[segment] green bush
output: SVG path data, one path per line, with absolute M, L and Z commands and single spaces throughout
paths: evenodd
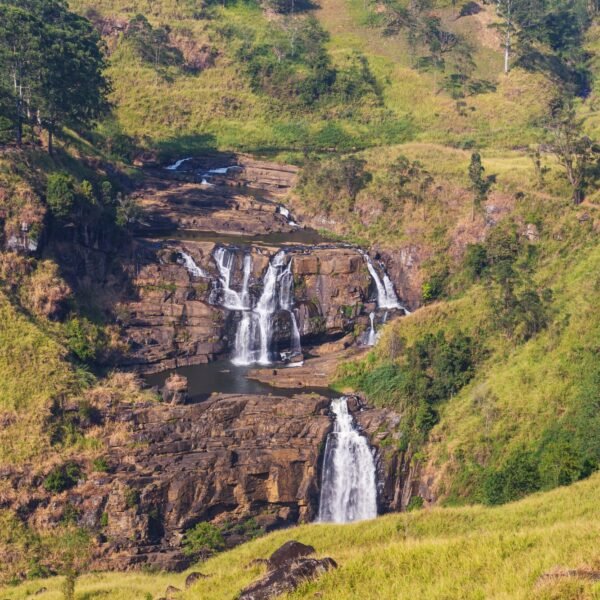
M 94 471 L 99 472 L 108 472 L 110 469 L 109 463 L 105 457 L 99 457 L 93 460 L 93 467 Z
M 502 468 L 490 470 L 484 474 L 482 489 L 484 503 L 495 505 L 517 500 L 540 489 L 541 482 L 536 458 L 529 451 L 521 450 L 512 454 Z
M 43 483 L 44 488 L 49 492 L 54 493 L 59 493 L 75 486 L 82 475 L 81 468 L 75 463 L 69 462 L 56 467 L 48 474 Z
M 66 322 L 65 327 L 67 340 L 67 344 L 72 353 L 80 360 L 84 362 L 94 361 L 105 347 L 106 342 L 104 333 L 102 329 L 84 317 L 73 317 Z
M 207 522 L 200 522 L 185 533 L 183 540 L 183 551 L 185 555 L 205 558 L 211 554 L 224 548 L 224 540 L 221 530 L 214 524 Z
M 59 219 L 64 219 L 69 217 L 74 207 L 76 195 L 75 192 L 75 181 L 68 173 L 52 173 L 48 176 L 46 198 L 48 206 L 53 216 Z
M 128 509 L 132 509 L 138 506 L 140 502 L 140 492 L 133 488 L 127 488 L 124 494 L 125 504 Z

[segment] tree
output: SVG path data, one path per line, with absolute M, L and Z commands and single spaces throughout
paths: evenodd
M 105 64 L 99 35 L 87 20 L 69 11 L 63 0 L 0 0 L 0 91 L 10 96 L 10 102 L 13 107 L 9 116 L 15 127 L 15 137 L 18 144 L 22 142 L 23 124 L 37 125 L 47 130 L 49 138 L 48 149 L 52 154 L 54 134 L 60 126 L 67 125 L 75 127 L 88 126 L 107 109 L 108 84 L 103 74 Z
M 225 546 L 223 536 L 220 529 L 215 525 L 209 522 L 200 522 L 185 533 L 183 541 L 183 553 L 187 556 L 199 557 L 204 560 L 213 553 L 217 551 L 222 550 Z
M 53 216 L 59 219 L 65 219 L 70 215 L 75 203 L 75 182 L 73 178 L 66 173 L 51 173 L 48 178 L 46 199 Z
M 577 118 L 572 100 L 555 102 L 552 108 L 550 116 L 546 123 L 546 129 L 550 138 L 548 149 L 557 159 L 564 170 L 572 191 L 572 199 L 575 205 L 579 204 L 584 200 L 587 181 L 591 165 L 598 162 L 600 155 L 600 148 L 588 137 L 583 134 L 583 120 Z
M 8 114 L 9 119 L 14 123 L 16 141 L 19 146 L 22 142 L 23 132 L 23 124 L 31 107 L 31 99 L 34 78 L 40 67 L 42 58 L 41 37 L 42 23 L 26 8 L 14 3 L 3 0 L 0 3 L 0 85 L 6 96 L 8 105 L 12 105 L 12 109 Z
M 87 20 L 67 10 L 62 3 L 56 2 L 53 20 L 46 21 L 43 33 L 44 59 L 39 79 L 39 92 L 38 96 L 40 123 L 48 132 L 48 150 L 51 155 L 53 151 L 53 136 L 60 125 L 69 125 L 75 127 L 88 126 L 108 109 L 107 94 L 109 90 L 108 83 L 103 74 L 106 64 L 101 49 L 101 42 L 98 34 Z
M 475 217 L 475 210 L 480 208 L 482 204 L 486 199 L 491 188 L 496 179 L 495 175 L 484 177 L 485 169 L 483 166 L 480 154 L 476 152 L 471 155 L 471 160 L 468 171 L 469 178 L 471 182 L 471 189 L 474 194 L 472 209 L 472 221 Z

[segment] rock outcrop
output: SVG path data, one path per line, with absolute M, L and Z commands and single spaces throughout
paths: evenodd
M 131 291 L 119 306 L 118 312 L 125 342 L 129 350 L 121 359 L 121 363 L 148 372 L 208 362 L 231 352 L 240 315 L 222 308 L 212 294 L 219 276 L 212 254 L 217 246 L 213 242 L 137 240 L 130 265 Z M 367 312 L 375 306 L 368 302 L 372 294 L 372 283 L 363 258 L 355 248 L 322 245 L 311 247 L 292 247 L 288 251 L 292 261 L 296 307 L 299 331 L 305 341 L 315 343 L 353 332 L 356 325 L 366 329 L 368 321 Z M 261 293 L 261 282 L 270 259 L 280 248 L 265 246 L 254 246 L 237 250 L 232 275 L 232 287 L 241 288 L 244 253 L 251 252 L 253 267 L 250 283 L 250 292 L 256 299 Z M 274 342 L 283 342 L 290 339 L 290 321 L 286 310 L 275 316 Z M 199 271 L 191 271 L 182 259 L 184 254 L 192 258 Z
M 292 591 L 305 582 L 316 578 L 328 571 L 337 568 L 336 562 L 330 558 L 316 559 L 307 557 L 315 552 L 314 547 L 305 545 L 295 541 L 289 541 L 273 553 L 270 558 L 266 561 L 269 571 L 264 577 L 246 587 L 238 596 L 238 600 L 268 600 Z

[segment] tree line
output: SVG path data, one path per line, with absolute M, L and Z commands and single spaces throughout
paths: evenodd
M 108 110 L 107 96 L 110 88 L 104 73 L 106 65 L 101 39 L 88 20 L 70 11 L 63 0 L 0 0 L 0 127 L 5 141 L 11 139 L 18 145 L 22 144 L 26 127 L 33 135 L 46 131 L 48 138 L 48 151 L 53 153 L 53 137 L 62 126 L 77 128 L 86 127 Z

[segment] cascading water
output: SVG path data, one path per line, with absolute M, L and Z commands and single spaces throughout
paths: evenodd
M 218 247 L 213 254 L 219 273 L 223 292 L 222 306 L 230 310 L 248 310 L 250 307 L 250 301 L 248 288 L 250 275 L 252 264 L 250 255 L 246 255 L 244 259 L 244 265 L 243 284 L 241 294 L 231 288 L 231 284 L 232 276 L 235 265 L 235 251 L 224 247 Z
M 347 398 L 343 397 L 332 401 L 331 410 L 335 417 L 333 432 L 328 435 L 325 451 L 318 521 L 323 522 L 345 523 L 373 518 L 377 516 L 377 490 L 375 462 L 367 441 L 356 428 L 348 409 Z
M 189 273 L 194 277 L 208 277 L 208 275 L 194 260 L 190 255 L 183 251 L 179 251 L 184 266 Z
M 281 250 L 272 259 L 269 264 L 267 271 L 263 280 L 263 291 L 256 306 L 255 311 L 258 319 L 259 337 L 260 345 L 259 350 L 258 361 L 260 364 L 267 365 L 271 363 L 271 343 L 273 327 L 273 317 L 278 307 L 277 284 L 281 274 L 281 270 L 285 263 L 285 253 Z
M 371 312 L 369 315 L 370 321 L 370 327 L 367 338 L 367 346 L 374 346 L 377 340 L 377 337 L 375 327 L 375 313 Z
M 292 260 L 290 260 L 286 268 L 282 273 L 280 277 L 280 305 L 282 309 L 288 311 L 290 316 L 291 328 L 291 339 L 290 356 L 295 356 L 301 353 L 301 341 L 300 334 L 294 309 L 294 281 L 293 274 L 291 269 L 292 265 Z
M 380 277 L 369 255 L 365 252 L 361 252 L 365 258 L 369 272 L 376 286 L 377 292 L 377 303 L 379 309 L 403 309 L 408 315 L 408 311 L 401 305 L 394 289 L 393 284 L 385 271 L 383 275 L 383 282 Z
M 171 171 L 176 171 L 185 163 L 193 159 L 190 157 L 188 158 L 181 159 L 177 160 L 174 164 L 165 167 L 166 170 Z
M 213 292 L 213 300 L 228 310 L 241 311 L 241 315 L 234 341 L 233 363 L 242 366 L 258 363 L 267 365 L 272 363 L 272 342 L 274 331 L 274 319 L 278 310 L 284 310 L 289 313 L 291 322 L 291 356 L 301 354 L 301 340 L 294 310 L 293 275 L 291 268 L 291 260 L 286 264 L 286 255 L 284 251 L 278 252 L 271 260 L 263 279 L 263 290 L 254 307 L 249 289 L 252 268 L 252 257 L 249 253 L 244 256 L 243 269 L 242 288 L 240 292 L 232 288 L 232 282 L 236 259 L 236 250 L 219 246 L 215 251 L 213 256 L 219 272 L 219 285 Z

